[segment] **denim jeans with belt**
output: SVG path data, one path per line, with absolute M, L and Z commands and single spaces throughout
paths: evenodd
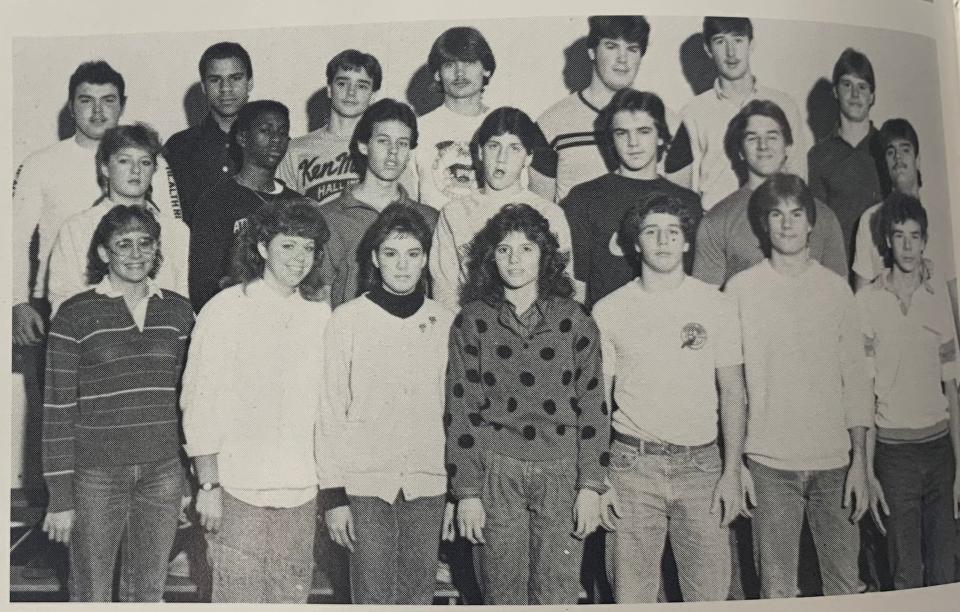
M 70 573 L 69 588 L 71 601 L 111 602 L 115 562 L 121 539 L 126 536 L 121 566 L 124 573 L 120 600 L 135 602 L 161 602 L 164 593 L 169 555 L 176 532 L 182 488 L 182 468 L 179 456 L 168 460 L 133 465 L 77 468 L 74 476 L 75 522 L 70 544 Z
M 791 598 L 797 595 L 800 538 L 805 513 L 808 519 L 819 563 L 824 595 L 856 594 L 860 589 L 858 557 L 860 541 L 859 527 L 849 519 L 853 509 L 842 507 L 847 468 L 798 471 L 781 470 L 769 467 L 752 459 L 748 459 L 756 495 L 756 507 L 753 511 L 753 530 L 756 548 L 759 552 L 759 571 L 761 582 L 761 598 Z
M 886 520 L 889 559 L 895 589 L 902 589 L 951 583 L 954 577 L 954 553 L 956 546 L 952 505 L 955 464 L 949 434 L 928 442 L 897 444 L 876 443 L 875 472 L 881 484 L 890 512 Z
M 316 519 L 316 497 L 298 507 L 286 508 L 262 507 L 248 504 L 223 491 L 223 516 L 220 532 L 207 535 L 213 566 L 212 602 L 249 603 L 306 603 L 311 590 L 313 569 L 313 547 Z
M 545 461 L 526 461 L 491 452 L 487 455 L 485 477 L 481 500 L 486 513 L 486 522 L 483 532 L 486 544 L 475 547 L 477 570 L 485 603 L 489 605 L 577 604 L 580 590 L 580 568 L 583 555 L 583 542 L 570 535 L 574 531 L 573 510 L 576 494 L 577 467 L 575 456 Z
M 408 501 L 401 490 L 392 504 L 374 496 L 349 496 L 355 536 L 354 549 L 350 556 L 350 572 L 352 603 L 362 604 L 431 605 L 435 593 L 439 543 L 446 501 L 445 495 L 419 497 Z
M 722 471 L 722 462 L 717 444 L 662 454 L 647 453 L 635 446 L 614 439 L 611 448 L 610 481 L 617 493 L 620 509 L 616 531 L 608 535 L 607 554 L 608 571 L 617 603 L 656 603 L 661 583 L 661 562 L 668 532 L 677 563 L 680 586 L 684 601 L 709 601 L 726 600 L 730 584 L 731 558 L 728 529 L 720 524 L 720 515 L 710 512 L 714 492 Z

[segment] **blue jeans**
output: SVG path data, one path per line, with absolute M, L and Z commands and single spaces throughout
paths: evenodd
M 120 600 L 135 602 L 161 602 L 164 593 L 169 555 L 176 532 L 182 488 L 182 468 L 179 456 L 168 460 L 140 464 L 76 469 L 74 477 L 75 522 L 70 543 L 70 573 L 69 588 L 71 601 L 111 602 L 115 562 L 121 539 L 126 538 L 121 566 L 124 573 Z
M 676 561 L 683 600 L 688 602 L 726 600 L 730 586 L 731 559 L 728 529 L 720 524 L 720 516 L 710 513 L 714 490 L 722 472 L 722 463 L 717 445 L 673 454 L 660 455 L 643 453 L 636 447 L 614 440 L 611 446 L 610 481 L 617 494 L 621 511 L 616 531 L 608 535 L 607 554 L 608 573 L 617 603 L 656 603 L 661 584 L 661 562 L 668 533 Z
M 316 497 L 301 506 L 290 508 L 261 507 L 250 505 L 223 491 L 223 517 L 220 531 L 207 536 L 213 564 L 212 602 L 237 603 L 306 603 L 312 587 L 313 561 L 313 546 L 316 518 Z
M 438 549 L 446 499 L 445 495 L 421 497 L 408 501 L 400 491 L 392 505 L 374 496 L 350 496 L 350 508 L 352 512 L 355 536 L 354 549 L 350 557 L 350 570 L 352 603 L 361 604 L 429 605 L 433 602 L 438 562 Z
M 748 458 L 755 489 L 757 506 L 753 511 L 753 527 L 755 546 L 759 553 L 759 571 L 761 582 L 761 598 L 791 598 L 797 595 L 800 538 L 805 512 L 809 521 L 818 559 L 824 595 L 856 594 L 860 589 L 858 558 L 860 541 L 859 527 L 849 519 L 853 509 L 842 507 L 847 468 L 801 471 L 778 470 Z
M 576 494 L 577 465 L 574 457 L 545 461 L 525 461 L 490 452 L 486 459 L 485 479 L 481 499 L 487 517 L 483 532 L 486 544 L 475 547 L 477 570 L 486 605 L 577 604 L 580 590 L 579 576 L 584 543 L 570 535 L 574 531 L 573 510 Z
M 951 583 L 954 576 L 954 522 L 952 508 L 952 489 L 955 472 L 955 462 L 949 436 L 923 443 L 892 444 L 876 443 L 875 471 L 883 489 L 891 513 L 886 519 L 889 560 L 896 590 Z

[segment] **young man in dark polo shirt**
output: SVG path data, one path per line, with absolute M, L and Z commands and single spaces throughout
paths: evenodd
M 873 67 L 866 55 L 852 48 L 846 48 L 835 64 L 832 77 L 834 93 L 840 112 L 840 123 L 835 134 L 811 148 L 808 154 L 809 185 L 815 197 L 824 202 L 834 211 L 840 223 L 849 260 L 852 254 L 855 230 L 859 218 L 866 209 L 882 199 L 889 190 L 889 182 L 883 163 L 883 153 L 878 132 L 870 121 L 870 111 L 875 99 L 876 84 Z
M 601 298 L 632 280 L 635 274 L 619 243 L 618 232 L 623 215 L 637 201 L 653 192 L 659 192 L 679 198 L 689 209 L 692 218 L 698 223 L 702 215 L 700 199 L 694 192 L 676 185 L 658 174 L 657 163 L 669 145 L 670 135 L 665 119 L 665 110 L 662 100 L 654 93 L 625 88 L 615 94 L 600 117 L 601 131 L 600 137 L 604 152 L 616 166 L 615 170 L 575 187 L 561 203 L 569 223 L 572 238 L 575 280 L 586 285 L 586 304 L 589 308 Z M 691 250 L 685 257 L 685 268 L 688 272 L 692 265 Z
M 404 103 L 387 98 L 370 105 L 358 123 L 350 143 L 351 154 L 362 179 L 356 186 L 346 188 L 339 197 L 322 205 L 321 209 L 332 235 L 324 246 L 322 267 L 326 283 L 330 285 L 330 301 L 332 309 L 358 296 L 360 266 L 356 254 L 361 239 L 383 209 L 393 203 L 401 203 L 414 207 L 426 220 L 432 233 L 436 225 L 438 210 L 412 200 L 400 182 L 418 138 L 417 119 L 412 109 Z
M 165 144 L 165 155 L 175 178 L 181 200 L 185 222 L 190 225 L 195 204 L 203 193 L 222 178 L 232 176 L 238 169 L 230 153 L 229 131 L 240 109 L 247 101 L 253 86 L 253 71 L 250 56 L 242 46 L 233 42 L 219 42 L 209 47 L 202 55 L 199 62 L 200 84 L 209 106 L 209 112 L 203 123 L 172 135 Z

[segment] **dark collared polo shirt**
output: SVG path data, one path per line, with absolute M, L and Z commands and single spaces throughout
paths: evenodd
M 201 124 L 177 133 L 170 137 L 165 145 L 165 155 L 176 182 L 183 211 L 184 221 L 191 226 L 194 207 L 202 194 L 225 177 L 234 175 L 239 169 L 231 158 L 229 135 L 222 131 L 213 116 L 209 114 Z
M 809 185 L 815 197 L 828 205 L 834 212 L 841 226 L 848 263 L 852 260 L 852 252 L 857 224 L 860 217 L 865 210 L 883 199 L 884 193 L 889 191 L 889 184 L 879 131 L 871 125 L 869 133 L 854 147 L 840 137 L 838 132 L 812 147 L 808 154 Z

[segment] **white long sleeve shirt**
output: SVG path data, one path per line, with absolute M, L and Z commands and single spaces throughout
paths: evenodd
M 284 297 L 261 280 L 249 284 L 245 291 L 240 284 L 221 291 L 203 307 L 194 329 L 184 376 L 181 403 L 188 456 L 217 455 L 220 483 L 233 495 L 251 504 L 284 507 L 300 506 L 316 494 L 318 484 L 314 432 L 322 399 L 324 362 L 323 333 L 331 314 L 327 303 L 307 301 L 297 293 Z
M 445 437 L 443 420 L 449 335 L 454 315 L 440 304 L 429 299 L 409 318 L 396 317 L 363 295 L 336 308 L 326 332 L 325 402 L 316 446 L 322 458 L 318 461 L 321 489 L 343 487 L 350 495 L 376 496 L 391 504 L 401 488 L 407 499 L 442 494 L 446 491 L 447 478 L 444 459 Z
M 874 418 L 857 304 L 846 280 L 812 260 L 801 274 L 792 278 L 773 269 L 768 258 L 730 278 L 726 289 L 738 302 L 743 335 L 743 348 L 749 407 L 745 452 L 755 460 L 772 468 L 791 471 L 835 469 L 849 465 L 850 442 L 848 428 L 873 426 Z
M 91 206 L 103 193 L 98 184 L 95 163 L 96 148 L 83 148 L 72 137 L 32 153 L 26 158 L 17 170 L 14 180 L 12 226 L 13 270 L 12 304 L 27 302 L 29 297 L 46 297 L 47 266 L 53 243 L 62 224 L 71 216 Z M 175 183 L 165 160 L 158 156 L 157 167 L 152 180 L 152 198 L 162 213 L 178 219 L 182 217 Z M 35 283 L 30 286 L 30 245 L 35 229 L 39 234 L 39 267 Z
M 94 206 L 69 217 L 62 225 L 52 246 L 48 268 L 48 296 L 54 315 L 65 300 L 89 288 L 86 278 L 88 251 L 97 226 L 101 220 L 115 205 L 110 199 L 103 199 Z M 161 227 L 161 244 L 162 262 L 155 278 L 156 284 L 161 288 L 174 291 L 189 299 L 188 271 L 189 229 L 182 221 L 171 216 L 162 214 L 151 206 L 152 211 Z

